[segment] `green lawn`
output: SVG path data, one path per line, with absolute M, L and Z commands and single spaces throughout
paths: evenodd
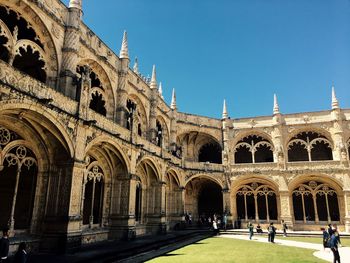
M 322 244 L 322 237 L 281 237 L 279 236 L 275 238 L 277 239 L 281 239 L 297 241 L 312 243 Z M 343 246 L 350 247 L 350 239 L 348 238 L 344 238 L 340 237 L 341 243 Z
M 162 256 L 149 261 L 154 263 L 161 262 L 181 263 L 186 262 L 198 262 L 200 263 L 211 262 L 250 263 L 262 263 L 266 262 L 271 263 L 289 263 L 326 262 L 313 256 L 313 250 L 282 246 L 276 244 L 264 243 L 246 240 L 241 240 L 228 238 L 212 237 L 174 251 Z

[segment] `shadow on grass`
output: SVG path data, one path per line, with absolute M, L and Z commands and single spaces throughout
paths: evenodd
M 169 254 L 165 254 L 160 257 L 164 257 L 177 256 L 181 256 L 185 254 L 171 253 L 167 253 Z

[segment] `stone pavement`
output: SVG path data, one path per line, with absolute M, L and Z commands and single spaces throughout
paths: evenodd
M 322 244 L 315 244 L 306 242 L 302 242 L 289 240 L 275 238 L 275 244 L 279 245 L 299 247 L 308 249 L 317 250 L 312 254 L 315 256 L 321 259 L 325 260 L 329 262 L 333 262 L 333 254 L 328 247 L 325 251 Z M 350 262 L 350 248 L 348 247 L 340 247 L 339 249 L 340 259 L 341 257 L 341 262 Z M 245 240 L 249 240 L 248 235 L 226 234 L 225 235 L 221 235 L 220 237 L 229 238 L 233 238 Z M 267 236 L 262 236 L 254 235 L 252 241 L 261 242 L 267 243 Z

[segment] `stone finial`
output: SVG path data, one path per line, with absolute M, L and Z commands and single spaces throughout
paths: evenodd
M 332 109 L 339 109 L 339 103 L 336 97 L 335 90 L 334 86 L 332 86 Z
M 227 119 L 228 117 L 227 108 L 226 104 L 226 100 L 224 98 L 223 104 L 223 108 L 222 117 L 223 119 Z
M 150 84 L 150 88 L 152 89 L 157 88 L 156 73 L 156 69 L 155 65 L 153 65 L 152 74 Z
M 69 4 L 69 8 L 76 8 L 82 10 L 82 0 L 70 0 Z
M 158 91 L 161 98 L 164 99 L 163 94 L 162 96 L 163 91 L 162 88 L 162 84 L 160 81 Z
M 177 108 L 176 102 L 176 98 L 175 89 L 173 89 L 172 94 L 171 104 L 170 107 L 172 110 L 176 110 Z
M 127 58 L 125 59 L 129 59 L 128 48 L 127 33 L 125 30 L 123 34 L 122 46 L 120 52 L 120 56 L 118 56 L 122 59 Z
M 276 94 L 274 94 L 274 101 L 273 112 L 274 116 L 276 114 L 280 114 L 279 107 Z
M 136 56 L 133 68 L 133 71 L 137 74 L 139 74 L 138 63 L 138 59 Z

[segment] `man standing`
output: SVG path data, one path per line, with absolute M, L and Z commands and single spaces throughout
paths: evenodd
M 254 227 L 252 223 L 250 221 L 247 226 L 247 227 L 249 231 L 249 239 L 251 240 L 254 233 L 253 234 L 254 228 Z
M 268 241 L 274 243 L 274 240 L 276 232 L 276 228 L 274 227 L 272 222 L 271 222 L 268 228 Z
M 9 251 L 9 246 L 8 229 L 6 228 L 4 229 L 3 230 L 3 236 L 0 240 L 0 262 L 3 263 L 7 262 L 8 255 Z
M 333 253 L 334 257 L 333 262 L 336 263 L 340 263 L 340 257 L 338 249 L 338 239 L 335 233 L 333 233 L 331 237 L 330 243 L 330 247 Z
M 288 229 L 287 225 L 284 221 L 283 219 L 282 221 L 283 233 L 284 237 L 287 237 L 287 229 Z

